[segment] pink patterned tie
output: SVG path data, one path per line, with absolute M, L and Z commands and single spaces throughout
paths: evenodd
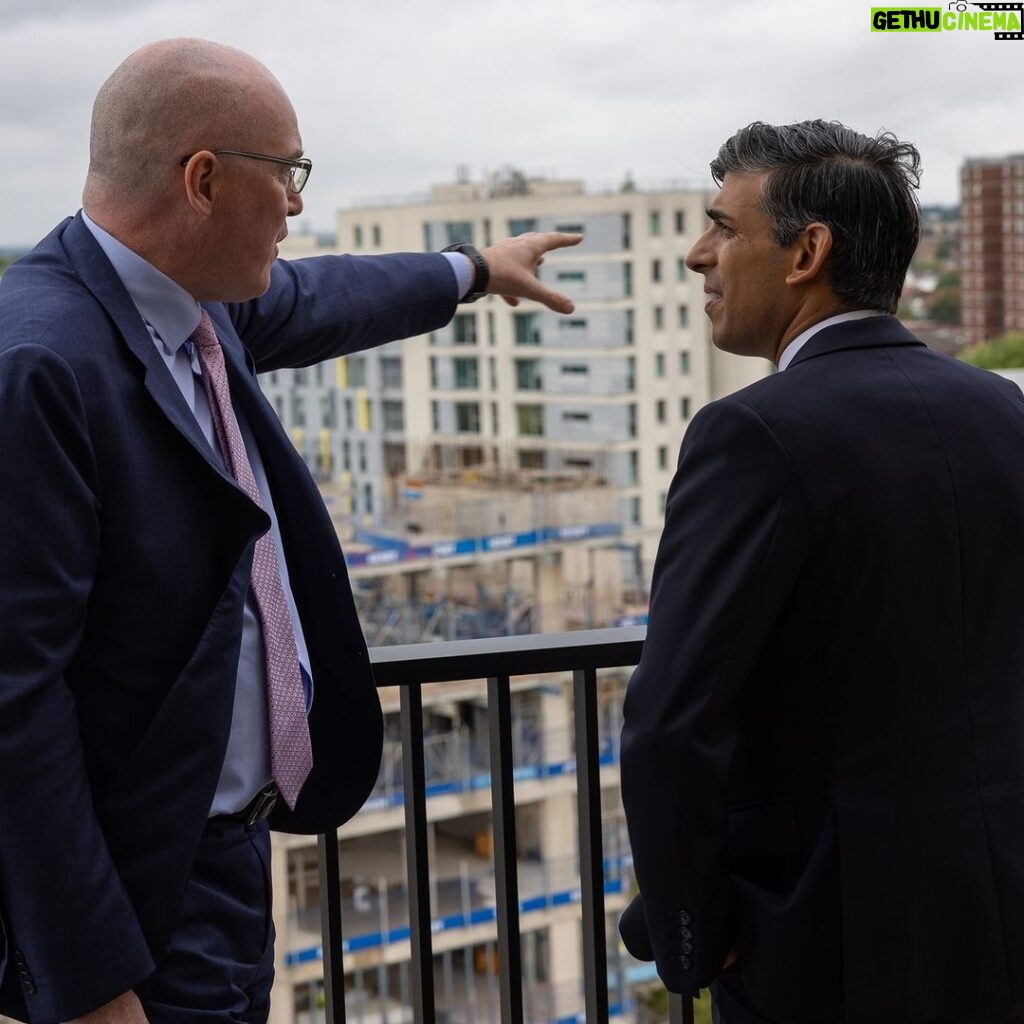
M 312 766 L 312 755 L 303 685 L 292 624 L 284 593 L 271 532 L 267 532 L 256 540 L 251 575 L 251 585 L 262 626 L 266 663 L 272 774 L 283 798 L 292 809 Z M 204 384 L 219 445 L 228 467 L 243 490 L 262 509 L 262 502 L 232 406 L 224 356 L 208 313 L 203 310 L 201 321 L 191 338 L 198 350 Z

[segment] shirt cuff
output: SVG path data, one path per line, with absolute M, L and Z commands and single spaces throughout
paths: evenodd
M 456 278 L 458 295 L 460 301 L 469 292 L 475 277 L 475 269 L 471 259 L 460 252 L 444 252 L 440 254 L 448 259 Z

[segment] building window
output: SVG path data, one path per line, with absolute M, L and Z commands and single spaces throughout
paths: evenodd
M 373 495 L 372 486 L 368 483 L 363 485 L 363 498 L 364 512 L 367 514 L 372 514 L 373 510 Z
M 631 403 L 628 407 L 628 420 L 627 433 L 630 438 L 635 438 L 637 435 L 637 407 L 635 403 Z
M 516 385 L 518 390 L 530 391 L 542 389 L 541 364 L 540 360 L 532 359 L 515 359 Z
M 661 220 L 660 211 L 656 210 L 652 210 L 649 214 L 649 234 L 653 237 L 659 237 L 661 234 Z
M 306 427 L 305 403 L 303 393 L 294 392 L 292 395 L 292 426 L 299 427 Z
M 381 383 L 384 389 L 398 390 L 402 388 L 402 362 L 400 358 L 389 357 L 385 357 L 380 360 Z
M 651 264 L 651 281 L 654 283 L 660 283 L 662 278 L 662 261 L 659 259 L 654 259 Z
M 329 429 L 333 429 L 337 426 L 336 407 L 336 392 L 332 391 L 328 391 L 321 394 L 320 402 L 321 410 L 321 426 Z
M 676 210 L 674 215 L 675 227 L 675 232 L 677 235 L 681 235 L 685 234 L 685 212 L 681 210 Z
M 350 431 L 354 428 L 354 418 L 353 403 L 351 398 L 346 397 L 344 401 L 345 417 L 345 428 Z
M 490 391 L 498 391 L 497 374 L 497 365 L 496 360 L 493 356 L 488 358 L 489 378 Z
M 633 277 L 632 273 L 633 269 L 631 261 L 623 264 L 623 293 L 624 297 L 631 297 L 633 293 Z
M 515 344 L 522 346 L 536 346 L 541 344 L 540 325 L 540 315 L 536 313 L 518 313 L 513 316 L 515 327 Z
M 562 282 L 585 282 L 586 278 L 586 273 L 582 270 L 559 270 L 556 274 L 557 281 Z
M 372 243 L 373 247 L 378 248 L 382 245 L 382 238 L 380 224 L 374 224 L 372 227 Z
M 456 389 L 474 389 L 479 388 L 478 360 L 470 358 L 455 358 L 454 363 L 454 385 Z
M 637 526 L 641 525 L 641 499 L 637 497 L 630 498 L 630 520 L 632 525 Z
M 589 366 L 586 364 L 562 364 L 559 371 L 564 375 L 577 375 L 584 376 L 589 374 Z
M 683 421 L 689 420 L 691 412 L 691 399 L 688 397 L 683 397 L 680 401 L 680 416 Z
M 347 371 L 347 386 L 351 388 L 358 388 L 366 386 L 366 361 L 364 357 L 348 357 L 346 369 Z
M 546 468 L 546 452 L 542 450 L 520 450 L 518 453 L 518 460 L 519 468 L 529 470 L 538 470 Z
M 496 344 L 495 317 L 493 311 L 488 310 L 486 316 L 487 324 L 488 344 L 492 347 Z
M 688 327 L 688 307 L 685 305 L 678 305 L 677 320 L 679 328 L 684 328 Z
M 433 390 L 438 388 L 438 380 L 437 357 L 431 356 L 429 360 L 429 368 L 430 386 Z
M 630 450 L 629 455 L 629 476 L 630 484 L 634 486 L 638 485 L 640 477 L 639 466 L 639 452 L 636 450 Z
M 362 248 L 363 244 L 363 230 L 361 225 L 353 225 L 353 247 L 357 249 Z
M 495 402 L 490 403 L 491 414 L 492 436 L 498 436 L 499 432 L 499 405 Z M 496 456 L 494 461 L 497 461 Z
M 358 469 L 361 473 L 365 473 L 367 470 L 366 445 L 364 441 L 359 441 L 357 445 L 358 463 Z
M 554 230 L 558 232 L 578 234 L 584 234 L 584 226 L 582 223 L 574 222 L 556 224 Z
M 622 233 L 621 248 L 628 251 L 631 247 L 631 217 L 629 213 L 622 214 Z
M 657 456 L 658 468 L 661 470 L 668 470 L 669 448 L 663 445 L 658 447 L 657 452 Z
M 404 407 L 402 401 L 390 400 L 384 400 L 382 403 L 382 413 L 383 429 L 386 431 L 404 431 Z
M 441 427 L 440 406 L 438 401 L 432 399 L 431 404 L 431 414 L 432 428 L 433 432 L 438 433 L 441 431 Z
M 458 433 L 480 433 L 480 408 L 479 403 L 465 403 L 461 402 L 455 404 L 456 429 Z
M 293 372 L 293 384 L 300 387 L 308 385 L 308 372 L 306 368 L 296 368 Z
M 537 222 L 535 218 L 510 218 L 508 222 L 508 235 L 513 236 L 535 231 L 537 230 Z
M 676 265 L 676 277 L 678 281 L 686 280 L 687 272 L 685 257 L 678 257 Z
M 688 375 L 690 372 L 690 353 L 687 351 L 681 351 L 679 354 L 679 372 L 683 375 Z
M 448 245 L 459 243 L 473 243 L 473 224 L 469 221 L 458 221 L 456 222 L 446 222 L 444 226 L 445 234 Z
M 558 320 L 559 327 L 563 329 L 572 330 L 585 330 L 587 327 L 587 320 L 584 318 L 569 318 L 563 317 Z
M 543 406 L 539 405 L 516 405 L 517 430 L 519 435 L 528 436 L 543 436 L 544 430 Z
M 658 378 L 664 378 L 666 371 L 666 364 L 665 353 L 660 352 L 655 353 L 654 364 L 654 375 Z
M 562 412 L 562 418 L 563 422 L 589 423 L 591 419 L 591 412 L 572 410 L 567 410 Z
M 655 407 L 656 417 L 656 421 L 660 424 L 665 424 L 667 417 L 667 405 L 665 399 L 658 399 Z
M 466 313 L 464 314 L 456 314 L 452 321 L 454 345 L 475 345 L 477 341 L 476 318 L 475 314 Z
M 658 305 L 652 308 L 653 320 L 653 326 L 654 330 L 662 330 L 664 326 L 664 311 L 662 306 Z
M 635 319 L 634 310 L 631 308 L 625 310 L 625 323 L 624 340 L 625 344 L 630 345 L 634 344 L 635 327 L 634 323 Z

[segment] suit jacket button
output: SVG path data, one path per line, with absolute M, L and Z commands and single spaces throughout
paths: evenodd
M 678 911 L 678 919 L 681 925 L 688 926 L 692 920 L 691 914 L 687 910 Z
M 680 966 L 683 970 L 689 970 L 692 966 L 692 959 L 688 956 L 684 955 L 680 956 L 678 961 Z

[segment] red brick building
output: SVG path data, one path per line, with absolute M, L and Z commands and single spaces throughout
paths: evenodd
M 962 322 L 968 343 L 979 342 L 1010 331 L 1024 332 L 1024 153 L 1001 158 L 978 158 L 968 160 L 961 169 L 961 234 L 960 247 Z

